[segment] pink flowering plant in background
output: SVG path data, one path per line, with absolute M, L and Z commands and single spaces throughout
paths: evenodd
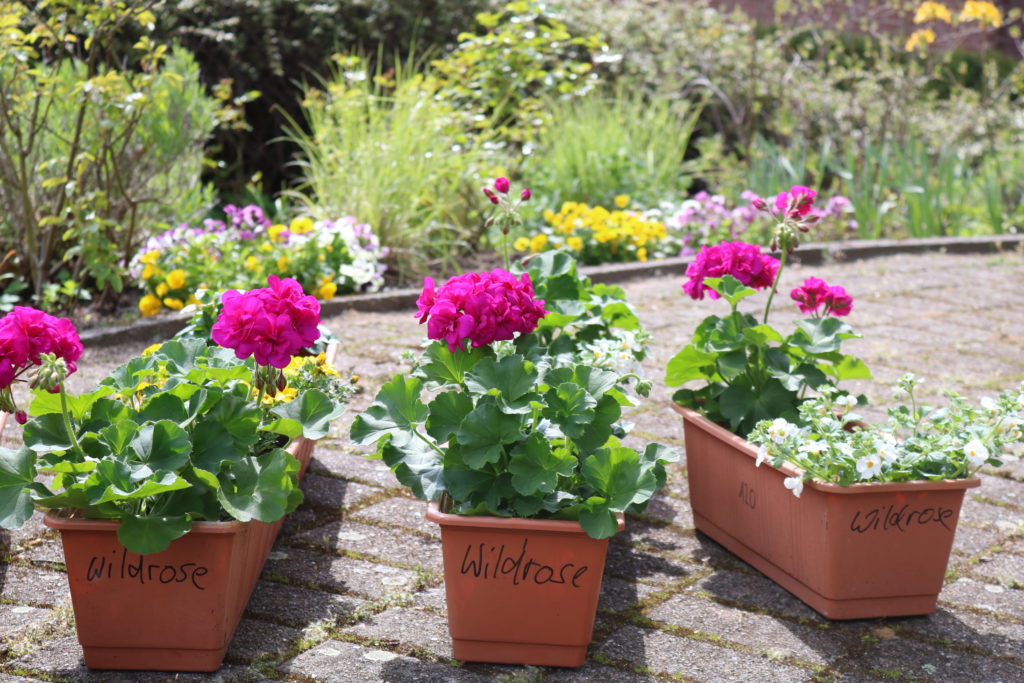
M 350 434 L 355 443 L 376 445 L 375 453 L 418 498 L 438 502 L 446 513 L 578 520 L 590 536 L 603 539 L 618 531 L 616 513 L 643 510 L 654 491 L 666 481 L 665 465 L 677 458 L 670 449 L 651 443 L 642 454 L 621 444 L 627 426 L 620 423 L 622 405 L 631 405 L 626 382 L 637 379 L 637 392 L 645 393 L 650 387 L 630 371 L 596 366 L 585 359 L 584 349 L 592 340 L 591 334 L 625 325 L 639 327 L 631 308 L 605 285 L 598 291 L 576 273 L 574 260 L 563 252 L 540 254 L 516 275 L 507 268 L 455 276 L 440 286 L 427 277 L 414 314 L 430 341 L 409 374 L 398 374 L 381 388 L 373 404 L 354 420 Z M 501 177 L 485 192 L 499 208 L 498 221 L 515 224 L 517 202 L 509 201 L 510 183 Z M 551 302 L 538 294 L 538 290 L 552 293 Z
M 786 335 L 769 325 L 769 316 L 789 254 L 819 218 L 814 206 L 816 193 L 807 187 L 795 186 L 771 199 L 753 198 L 753 206 L 777 222 L 770 239 L 770 249 L 779 253 L 778 259 L 750 242 L 732 241 L 703 247 L 687 268 L 682 290 L 692 299 L 724 299 L 731 309 L 726 317 L 708 316 L 698 327 L 689 343 L 669 361 L 665 381 L 671 387 L 693 382 L 697 385 L 680 389 L 672 396 L 678 404 L 697 410 L 741 436 L 749 433 L 760 420 L 782 417 L 798 423 L 800 405 L 824 387 L 833 387 L 841 380 L 871 378 L 863 362 L 841 352 L 841 341 L 858 336 L 841 318 L 852 313 L 854 298 L 842 287 L 811 276 L 788 295 L 801 313 L 810 316 L 796 321 L 794 330 Z M 740 303 L 762 290 L 768 293 L 760 315 L 740 310 Z
M 286 388 L 282 368 L 318 338 L 319 304 L 293 280 L 270 277 L 268 289 L 226 293 L 212 336 L 174 338 L 119 366 L 92 391 L 71 397 L 64 391 L 64 380 L 74 369 L 83 349 L 71 324 L 30 309 L 17 309 L 0 321 L 0 367 L 4 368 L 3 411 L 13 410 L 9 383 L 23 377 L 34 391 L 19 451 L 0 448 L 0 527 L 16 528 L 31 516 L 34 508 L 59 509 L 83 518 L 119 520 L 118 539 L 129 551 L 142 554 L 159 552 L 201 520 L 276 521 L 303 500 L 297 482 L 299 462 L 285 449 L 294 438 L 321 439 L 344 409 L 342 402 L 315 388 L 302 388 L 290 402 L 272 404 L 262 399 Z M 53 475 L 49 484 L 36 481 L 40 474 Z

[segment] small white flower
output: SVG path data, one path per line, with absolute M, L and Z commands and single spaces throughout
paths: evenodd
M 805 453 L 813 455 L 817 455 L 823 452 L 826 448 L 826 444 L 820 440 L 818 441 L 810 441 L 801 445 L 798 450 L 802 453 Z
M 789 477 L 784 480 L 784 486 L 792 491 L 795 497 L 799 498 L 803 489 L 803 479 L 797 475 L 793 477 Z
M 998 411 L 998 406 L 995 400 L 990 397 L 983 397 L 980 401 L 980 406 L 985 410 L 994 413 Z
M 978 467 L 984 464 L 989 457 L 989 452 L 983 443 L 976 438 L 965 444 L 963 451 L 970 465 L 974 467 Z
M 875 442 L 875 447 L 878 455 L 882 461 L 890 463 L 895 462 L 899 456 L 896 444 L 888 440 L 880 439 Z
M 787 421 L 783 418 L 776 418 L 771 424 L 768 429 L 768 433 L 772 440 L 777 443 L 781 443 L 787 438 L 796 432 L 797 427 Z
M 857 461 L 856 468 L 862 479 L 866 480 L 875 477 L 881 473 L 882 465 L 882 458 L 873 455 L 863 457 Z
M 1017 402 L 1020 410 L 1024 412 L 1024 393 L 1022 393 L 1017 396 Z
M 836 398 L 834 402 L 836 406 L 839 406 L 845 408 L 851 408 L 857 405 L 858 401 L 855 397 L 848 395 L 843 395 Z
M 767 460 L 768 456 L 768 452 L 766 446 L 761 445 L 758 450 L 757 457 L 755 463 L 755 467 L 760 467 L 761 464 Z

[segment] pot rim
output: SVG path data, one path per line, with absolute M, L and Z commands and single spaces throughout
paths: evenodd
M 99 519 L 77 518 L 72 517 L 74 510 L 63 508 L 59 510 L 50 510 L 44 515 L 43 523 L 48 527 L 60 530 L 93 531 L 116 531 L 121 524 L 121 520 L 111 519 Z M 235 533 L 253 522 L 241 522 L 237 520 L 229 521 L 199 521 L 193 522 L 188 534 L 194 531 L 202 533 L 226 534 Z
M 578 522 L 569 520 L 529 519 L 513 517 L 507 518 L 503 517 L 476 515 L 459 515 L 441 512 L 438 503 L 430 500 L 427 505 L 426 518 L 442 526 L 486 528 L 497 530 L 547 532 L 587 535 Z M 618 527 L 617 531 L 621 532 L 625 527 L 625 519 L 623 513 L 617 513 Z
M 805 480 L 805 485 L 829 494 L 852 495 L 871 493 L 891 493 L 940 490 L 953 490 L 973 488 L 980 485 L 981 481 L 976 475 L 970 478 L 937 480 L 919 480 L 903 482 L 870 482 L 856 483 L 846 486 L 814 479 Z M 672 408 L 683 416 L 685 422 L 690 423 L 732 446 L 752 459 L 756 460 L 758 450 L 749 442 L 708 419 L 696 411 L 672 402 Z M 787 463 L 778 468 L 767 462 L 762 465 L 789 477 L 802 475 L 803 471 Z

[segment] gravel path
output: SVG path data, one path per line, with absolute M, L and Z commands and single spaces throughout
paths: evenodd
M 303 485 L 307 501 L 287 520 L 220 673 L 209 676 L 96 672 L 85 670 L 75 635 L 58 539 L 34 517 L 21 531 L 0 532 L 0 680 L 158 680 L 431 681 L 623 681 L 690 680 L 723 681 L 1024 680 L 1024 463 L 1011 457 L 1002 469 L 982 474 L 983 486 L 968 491 L 938 613 L 916 618 L 828 622 L 692 527 L 684 460 L 672 469 L 666 489 L 612 541 L 590 658 L 581 670 L 566 670 L 459 664 L 450 659 L 437 528 L 423 520 L 422 509 L 377 461 L 367 460 L 345 437 L 353 414 L 368 405 L 380 384 L 404 367 L 399 355 L 418 346 L 422 334 L 410 312 L 346 312 L 325 321 L 345 341 L 338 368 L 359 375 L 364 391 L 318 449 Z M 787 270 L 784 291 L 813 274 L 845 287 L 857 300 L 848 322 L 865 337 L 849 342 L 848 351 L 864 358 L 876 377 L 855 387 L 883 406 L 895 379 L 909 370 L 926 378 L 926 398 L 936 400 L 946 388 L 980 398 L 1024 381 L 1024 259 L 1019 252 L 993 255 L 903 255 Z M 659 385 L 665 364 L 705 314 L 721 311 L 722 303 L 684 299 L 678 275 L 631 280 L 623 285 L 654 338 L 646 372 L 657 384 L 650 400 L 631 411 L 636 442 L 656 440 L 682 448 L 681 422 L 666 406 L 671 390 Z M 147 345 L 140 343 L 87 349 L 72 388 L 80 390 Z M 17 444 L 17 427 L 9 427 L 3 443 Z

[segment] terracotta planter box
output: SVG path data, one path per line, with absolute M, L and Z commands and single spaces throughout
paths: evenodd
M 783 486 L 783 479 L 798 473 L 787 464 L 778 470 L 767 464 L 755 468 L 757 447 L 689 409 L 673 406 L 684 418 L 688 479 L 695 527 L 739 556 L 828 619 L 854 619 L 928 614 L 934 612 L 938 595 L 941 590 L 965 490 L 980 485 L 977 479 L 891 483 L 854 484 L 848 487 L 807 480 L 799 499 Z
M 60 530 L 79 641 L 83 647 L 86 666 L 93 669 L 119 669 L 177 671 L 213 671 L 219 668 L 284 519 L 270 524 L 259 522 L 196 522 L 186 535 L 176 540 L 163 552 L 145 555 L 128 552 L 117 540 L 116 532 L 119 522 L 68 518 L 51 512 L 44 519 L 45 525 Z M 288 449 L 306 468 L 315 443 L 300 437 Z
M 609 539 L 592 540 L 576 522 L 454 515 L 440 512 L 435 503 L 429 503 L 426 516 L 441 527 L 448 618 L 455 660 L 546 666 L 578 667 L 583 664 L 591 639 Z M 625 526 L 620 517 L 619 530 Z

